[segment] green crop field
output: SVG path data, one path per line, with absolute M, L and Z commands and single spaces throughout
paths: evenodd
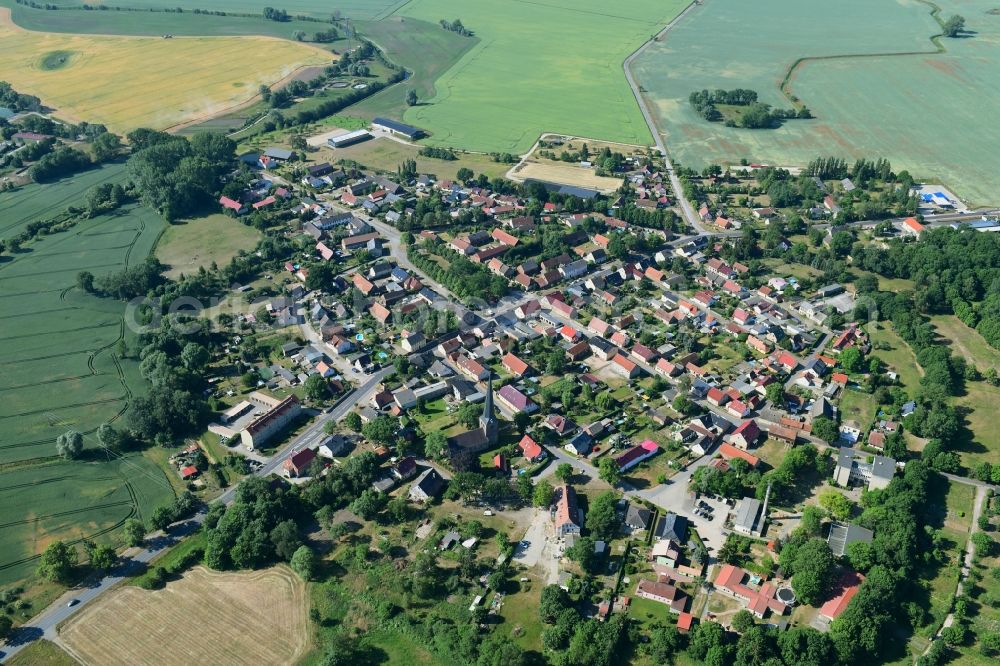
M 118 180 L 124 175 L 124 163 L 113 163 L 83 172 L 44 186 L 32 184 L 10 192 L 0 193 L 0 210 L 3 214 L 0 218 L 0 239 L 8 238 L 21 232 L 27 224 L 33 221 L 42 220 L 63 212 L 69 205 L 80 205 L 87 190 L 97 185 Z
M 92 433 L 102 423 L 116 419 L 125 411 L 130 396 L 144 389 L 136 360 L 117 358 L 116 344 L 121 338 L 131 345 L 134 336 L 124 324 L 124 304 L 86 294 L 74 287 L 78 271 L 88 270 L 99 276 L 145 259 L 164 226 L 162 218 L 147 209 L 131 207 L 80 222 L 70 229 L 34 240 L 0 265 L 0 307 L 5 315 L 0 322 L 0 425 L 4 432 L 0 446 L 0 585 L 25 577 L 35 566 L 34 558 L 53 538 L 76 539 L 106 535 L 130 516 L 148 510 L 173 496 L 171 485 L 156 464 L 140 455 L 108 461 Z M 9 216 L 5 236 L 32 219 L 43 219 L 81 201 L 82 193 L 94 184 L 119 178 L 122 167 L 114 165 L 51 185 L 27 187 L 0 197 L 0 204 Z M 55 458 L 54 438 L 71 428 L 86 434 L 84 459 L 65 463 Z
M 543 3 L 515 2 L 508 0 L 470 0 L 457 6 L 447 0 L 412 0 L 396 13 L 430 22 L 458 18 L 481 40 L 435 83 L 436 95 L 422 104 L 407 110 L 403 119 L 432 133 L 428 143 L 485 151 L 525 152 L 543 132 L 557 132 L 635 144 L 650 144 L 651 137 L 621 67 L 626 56 L 665 25 L 687 3 L 682 0 L 628 0 L 613 5 L 597 0 L 555 0 Z
M 280 3 L 269 0 L 106 0 L 102 2 L 85 2 L 81 0 L 57 0 L 45 4 L 55 5 L 63 8 L 78 7 L 84 4 L 98 6 L 102 4 L 113 7 L 144 9 L 173 9 L 179 7 L 186 10 L 198 9 L 243 14 L 260 14 L 266 6 L 284 9 L 291 16 L 301 15 L 326 19 L 330 17 L 334 11 L 339 11 L 341 16 L 357 20 L 371 20 L 381 18 L 390 14 L 401 5 L 405 4 L 406 0 L 338 0 L 334 2 L 326 2 L 322 0 L 284 0 Z
M 479 44 L 480 39 L 460 36 L 456 33 L 442 29 L 439 24 L 415 19 L 395 16 L 380 21 L 358 22 L 357 29 L 387 54 L 392 61 L 405 67 L 412 74 L 405 83 L 390 87 L 366 99 L 352 107 L 352 113 L 374 116 L 382 115 L 401 118 L 407 109 L 405 100 L 408 90 L 414 90 L 421 101 L 431 99 L 436 92 L 435 81 L 457 62 L 470 49 Z
M 77 272 L 86 269 L 99 276 L 145 259 L 163 226 L 162 218 L 149 210 L 133 208 L 83 221 L 69 231 L 48 236 L 28 246 L 26 250 L 0 266 L 0 298 L 5 316 L 0 321 L 0 362 L 6 371 L 0 375 L 0 424 L 5 432 L 0 448 L 0 464 L 54 455 L 55 436 L 71 428 L 85 433 L 124 411 L 131 391 L 129 375 L 135 376 L 135 362 L 118 359 L 112 348 L 126 334 L 121 303 L 84 294 L 74 287 Z
M 803 165 L 817 155 L 885 157 L 919 177 L 941 180 L 973 204 L 996 203 L 1000 176 L 1000 153 L 984 137 L 992 131 L 982 110 L 1000 104 L 1000 16 L 986 13 L 997 4 L 988 0 L 952 0 L 939 3 L 943 17 L 960 12 L 975 34 L 967 38 L 939 40 L 947 52 L 939 53 L 930 38 L 941 31 L 928 3 L 915 0 L 776 0 L 766 3 L 750 3 L 739 0 L 709 0 L 697 8 L 635 62 L 633 69 L 674 157 L 681 163 L 700 168 L 709 163 L 734 163 L 742 158 L 786 166 Z M 792 106 L 780 90 L 781 81 L 800 58 L 809 58 L 794 70 L 787 89 L 811 109 L 816 119 L 792 121 L 775 130 L 745 130 L 703 121 L 686 101 L 692 90 L 746 88 L 757 90 L 762 101 L 785 108 Z
M 12 0 L 0 0 L 0 6 L 10 8 L 12 21 L 20 27 L 31 31 L 84 34 L 126 35 L 225 36 L 260 35 L 291 39 L 296 31 L 301 30 L 308 34 L 327 29 L 324 24 L 313 21 L 293 20 L 286 22 L 277 22 L 254 16 L 220 16 L 197 14 L 191 12 L 113 11 L 94 11 L 72 6 L 57 10 L 46 10 L 18 4 Z
M 96 462 L 73 461 L 34 465 L 0 473 L 0 574 L 0 586 L 23 578 L 31 573 L 36 565 L 35 556 L 55 539 L 76 540 L 109 535 L 129 517 L 148 517 L 150 509 L 173 500 L 174 493 L 163 472 L 139 453 L 124 457 Z

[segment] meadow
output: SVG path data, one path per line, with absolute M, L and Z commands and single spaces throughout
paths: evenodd
M 996 4 L 983 0 L 955 0 L 940 3 L 942 17 L 961 12 L 975 34 L 968 38 L 939 40 L 947 52 L 939 53 L 930 38 L 941 31 L 928 4 L 917 0 L 845 0 L 835 3 L 819 0 L 777 0 L 767 3 L 748 3 L 737 0 L 713 0 L 696 9 L 634 63 L 633 70 L 676 161 L 699 169 L 709 163 L 735 163 L 742 159 L 786 166 L 800 166 L 819 155 L 888 157 L 896 169 L 907 169 L 916 177 L 943 181 L 973 204 L 995 202 L 1000 170 L 1000 153 L 983 136 L 988 130 L 982 110 L 1000 104 L 1000 18 L 985 12 Z M 686 101 L 691 92 L 703 89 L 751 88 L 759 92 L 761 101 L 785 108 L 792 106 L 779 87 L 795 65 L 786 89 L 812 110 L 815 120 L 796 120 L 774 130 L 745 130 L 704 121 Z
M 330 53 L 308 45 L 264 37 L 181 37 L 170 39 L 138 37 L 93 36 L 27 32 L 12 24 L 6 8 L 0 10 L 0 70 L 17 91 L 38 96 L 60 117 L 104 124 L 113 131 L 126 132 L 142 125 L 162 129 L 216 114 L 252 100 L 261 84 L 273 84 L 305 66 L 329 63 Z M 46 56 L 56 51 L 69 53 L 65 63 L 57 69 L 42 69 Z
M 321 147 L 316 155 L 318 161 L 328 160 L 332 162 L 342 159 L 352 160 L 371 168 L 394 173 L 406 159 L 416 160 L 418 172 L 432 174 L 441 179 L 456 179 L 459 168 L 471 168 L 476 174 L 484 173 L 490 177 L 500 177 L 510 166 L 499 163 L 484 155 L 472 153 L 458 153 L 460 159 L 451 161 L 420 156 L 418 147 L 408 145 L 386 138 L 378 138 L 340 149 Z
M 212 263 L 223 267 L 240 251 L 253 249 L 262 236 L 259 231 L 227 215 L 213 214 L 205 217 L 187 220 L 168 226 L 158 241 L 154 255 L 170 268 L 165 274 L 172 279 L 182 274 L 192 274 L 202 267 L 209 269 Z
M 55 539 L 75 541 L 87 538 L 103 541 L 113 540 L 113 532 L 132 516 L 147 520 L 153 508 L 173 500 L 174 493 L 162 470 L 140 454 L 110 458 L 103 453 L 87 461 L 54 461 L 24 466 L 0 472 L 0 573 L 0 586 L 29 577 L 37 565 L 37 555 Z
M 435 83 L 436 96 L 406 111 L 403 120 L 431 132 L 428 143 L 484 151 L 525 152 L 543 132 L 554 132 L 648 146 L 652 139 L 621 68 L 625 58 L 687 5 L 683 0 L 632 0 L 612 6 L 598 0 L 556 1 L 544 3 L 511 2 L 504 0 L 469 0 L 458 9 L 449 0 L 414 0 L 400 9 L 396 14 L 435 23 L 443 18 L 457 18 L 481 40 Z
M 392 86 L 377 93 L 353 106 L 352 113 L 374 116 L 385 116 L 401 118 L 408 108 L 406 97 L 408 90 L 416 91 L 419 100 L 430 100 L 436 93 L 435 81 L 449 69 L 470 49 L 482 41 L 475 37 L 465 37 L 443 29 L 436 23 L 398 16 L 393 16 L 380 21 L 367 21 L 356 24 L 357 30 L 381 49 L 394 62 L 406 68 L 411 74 L 404 84 Z

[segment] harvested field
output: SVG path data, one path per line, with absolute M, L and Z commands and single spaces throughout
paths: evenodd
M 293 664 L 308 650 L 311 641 L 307 610 L 306 586 L 291 570 L 281 567 L 254 572 L 220 573 L 197 567 L 162 590 L 152 592 L 129 586 L 117 589 L 82 611 L 60 630 L 60 636 L 70 653 L 85 665 L 166 666 L 200 663 L 216 666 L 248 664 Z
M 124 133 L 142 125 L 161 129 L 211 116 L 254 99 L 261 84 L 272 84 L 296 72 L 300 67 L 327 64 L 333 56 L 318 48 L 279 39 L 260 37 L 177 37 L 173 38 L 88 36 L 29 32 L 16 27 L 10 20 L 10 11 L 0 8 L 0 70 L 17 91 L 39 96 L 45 104 L 54 108 L 56 115 L 74 121 L 84 120 L 107 125 L 110 130 Z M 46 57 L 55 52 L 75 53 L 60 68 L 45 69 Z
M 593 168 L 586 168 L 566 163 L 559 163 L 546 160 L 538 160 L 530 159 L 509 172 L 507 176 L 518 181 L 533 180 L 598 190 L 606 193 L 615 191 L 621 184 L 621 180 L 609 177 L 597 176 Z

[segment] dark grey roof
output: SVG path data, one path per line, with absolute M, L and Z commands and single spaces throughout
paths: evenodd
M 403 134 L 410 136 L 416 136 L 422 133 L 420 129 L 410 125 L 397 121 L 383 117 L 375 117 L 373 120 L 373 124 L 377 124 Z
M 840 557 L 844 555 L 848 546 L 853 543 L 859 542 L 872 543 L 874 535 L 873 532 L 857 525 L 851 524 L 832 524 L 828 538 L 828 543 L 834 555 Z
M 656 536 L 661 539 L 669 539 L 681 544 L 687 543 L 688 521 L 686 517 L 671 513 L 667 513 L 658 524 L 656 532 Z
M 630 503 L 625 518 L 625 524 L 634 529 L 646 529 L 649 525 L 652 515 L 651 511 L 635 503 Z

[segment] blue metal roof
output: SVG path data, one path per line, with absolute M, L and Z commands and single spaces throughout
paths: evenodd
M 409 136 L 416 136 L 421 133 L 421 129 L 394 120 L 382 117 L 375 117 L 373 120 L 373 124 L 381 125 L 382 126 Z

